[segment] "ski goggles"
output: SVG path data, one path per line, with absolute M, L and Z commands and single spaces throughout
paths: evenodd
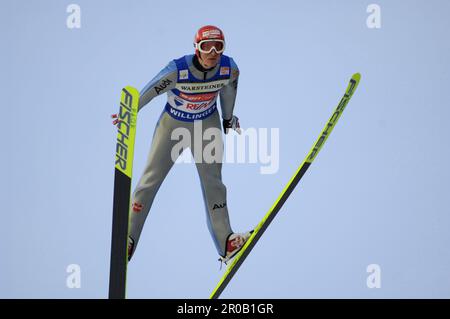
M 222 40 L 212 39 L 208 39 L 210 40 L 203 40 L 196 44 L 196 49 L 200 51 L 202 53 L 211 53 L 213 49 L 218 54 L 224 52 L 225 48 L 225 42 Z

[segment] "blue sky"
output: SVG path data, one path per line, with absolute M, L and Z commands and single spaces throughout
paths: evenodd
M 204 24 L 216 24 L 224 30 L 227 42 L 226 53 L 235 59 L 241 72 L 235 112 L 244 128 L 279 128 L 279 170 L 274 174 L 260 174 L 260 164 L 224 164 L 223 176 L 228 192 L 228 204 L 233 229 L 241 232 L 257 225 L 306 155 L 342 95 L 352 73 L 361 72 L 361 83 L 326 145 L 222 296 L 235 298 L 450 298 L 449 224 L 450 157 L 446 117 L 450 117 L 449 70 L 450 43 L 446 39 L 450 23 L 446 15 L 450 8 L 448 1 L 319 1 L 243 1 L 211 2 L 200 7 L 174 0 L 170 6 L 160 1 L 7 1 L 0 4 L 2 122 L 5 133 L 2 143 L 0 197 L 3 220 L 1 224 L 0 298 L 106 298 L 108 289 L 115 136 L 109 115 L 117 111 L 121 88 L 129 84 L 140 89 L 172 59 L 193 52 L 192 39 L 197 29 Z M 200 186 L 194 164 L 175 165 L 160 189 L 145 226 L 136 255 L 129 267 L 128 298 L 207 298 L 221 276 L 216 250 L 207 230 Z M 133 187 L 144 167 L 154 127 L 166 100 L 159 96 L 140 112 L 136 144 Z M 66 28 L 67 6 L 73 2 L 81 7 L 81 29 Z M 374 2 L 381 7 L 381 29 L 368 29 L 366 8 Z M 66 285 L 67 265 L 76 264 L 81 267 L 81 288 L 69 289 Z M 366 284 L 368 264 L 381 266 L 381 288 L 369 289 Z

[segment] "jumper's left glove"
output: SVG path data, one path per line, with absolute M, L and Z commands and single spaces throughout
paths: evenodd
M 228 134 L 230 128 L 234 130 L 239 134 L 241 134 L 240 124 L 239 123 L 239 119 L 237 116 L 233 116 L 230 120 L 223 119 L 223 126 L 225 134 Z

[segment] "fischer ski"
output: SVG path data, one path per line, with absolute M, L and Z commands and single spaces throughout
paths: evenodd
M 126 295 L 126 276 L 128 259 L 127 252 L 131 187 L 133 159 L 139 96 L 138 90 L 132 87 L 128 86 L 122 89 L 120 107 L 118 115 L 119 124 L 117 125 L 118 129 L 116 148 L 115 163 L 114 193 L 113 202 L 112 236 L 111 245 L 109 296 L 110 299 L 124 299 Z
M 337 122 L 357 87 L 360 80 L 360 73 L 355 73 L 350 80 L 345 93 L 335 110 L 316 141 L 308 154 L 293 176 L 280 194 L 275 202 L 255 229 L 253 233 L 244 246 L 227 268 L 224 274 L 216 287 L 210 296 L 211 300 L 219 297 L 237 271 L 256 244 L 276 215 L 280 210 L 285 202 L 318 154 Z

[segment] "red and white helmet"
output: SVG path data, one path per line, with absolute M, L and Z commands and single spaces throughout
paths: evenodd
M 205 53 L 209 53 L 213 50 L 219 54 L 225 51 L 225 39 L 222 30 L 215 26 L 208 25 L 200 28 L 197 32 L 195 36 L 194 41 L 195 52 L 198 57 L 200 52 Z

